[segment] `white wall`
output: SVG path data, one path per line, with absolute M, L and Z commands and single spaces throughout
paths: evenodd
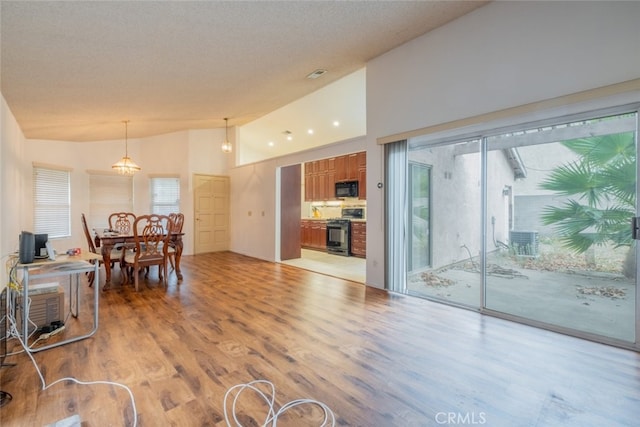
M 375 189 L 375 183 L 383 180 L 383 150 L 375 144 L 377 138 L 594 88 L 640 77 L 640 27 L 636 24 L 640 13 L 640 2 L 494 2 L 367 63 L 367 203 L 368 225 L 367 248 L 367 284 L 384 288 L 383 193 Z
M 0 248 L 2 259 L 18 249 L 18 237 L 22 226 L 21 219 L 25 217 L 26 212 L 22 196 L 24 189 L 22 166 L 22 152 L 24 137 L 18 125 L 3 96 L 0 96 L 0 178 L 0 222 Z M 7 283 L 3 277 L 1 289 Z

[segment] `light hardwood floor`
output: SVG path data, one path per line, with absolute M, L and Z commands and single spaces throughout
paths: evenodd
M 330 406 L 340 426 L 418 426 L 459 425 L 516 426 L 635 426 L 640 418 L 640 354 L 525 326 L 416 298 L 391 294 L 359 284 L 277 263 L 271 263 L 228 252 L 183 257 L 184 280 L 179 286 L 173 273 L 167 290 L 157 284 L 155 272 L 140 292 L 116 285 L 100 295 L 100 326 L 95 337 L 34 354 L 48 384 L 68 375 L 84 381 L 114 381 L 130 387 L 135 398 L 138 426 L 224 426 L 223 399 L 230 387 L 258 379 L 270 380 L 276 387 L 276 408 L 296 398 L 313 398 Z M 11 393 L 14 399 L 0 410 L 0 426 L 42 426 L 78 413 L 85 426 L 133 426 L 133 411 L 126 390 L 110 385 L 78 385 L 67 381 L 42 391 L 40 381 L 27 355 L 21 354 L 6 359 L 17 365 L 0 369 L 0 389 Z M 277 424 L 283 426 L 319 426 L 320 410 L 311 406 L 291 412 Z M 266 408 L 249 396 L 238 408 L 244 426 L 256 426 L 263 421 Z M 68 333 L 92 319 L 87 315 L 68 322 Z M 82 314 L 89 313 L 89 307 L 82 306 Z

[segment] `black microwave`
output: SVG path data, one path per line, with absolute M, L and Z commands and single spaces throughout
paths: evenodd
M 342 181 L 335 183 L 335 197 L 337 198 L 358 197 L 358 181 Z

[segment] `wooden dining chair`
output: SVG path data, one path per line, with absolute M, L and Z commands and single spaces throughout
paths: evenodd
M 88 247 L 89 252 L 94 253 L 98 253 L 92 237 L 89 230 L 84 212 L 81 215 L 81 220 L 85 237 L 87 241 Z M 115 264 L 115 260 L 119 259 L 121 255 L 121 250 L 113 249 L 111 252 L 111 267 L 113 268 Z M 92 271 L 87 274 L 89 282 L 89 286 L 93 285 L 94 276 L 94 272 Z M 102 266 L 103 264 L 103 260 L 99 258 L 99 265 Z
M 129 212 L 118 212 L 112 213 L 109 217 L 109 228 L 116 231 L 121 234 L 129 234 L 132 230 L 132 226 L 136 218 L 136 214 Z
M 167 268 L 168 250 L 172 224 L 169 216 L 153 214 L 150 215 L 141 215 L 136 218 L 133 224 L 134 248 L 130 249 L 124 248 L 121 264 L 122 270 L 124 274 L 123 283 L 128 283 L 132 279 L 134 280 L 135 290 L 139 291 L 139 277 L 141 269 L 152 266 L 157 265 L 159 280 L 167 287 Z
M 171 220 L 172 226 L 171 231 L 172 235 L 182 233 L 184 222 L 184 214 L 180 213 L 172 213 L 168 215 Z M 176 247 L 175 242 L 171 237 L 169 243 L 168 253 L 168 257 L 171 267 L 172 271 L 175 270 L 175 263 L 174 263 Z

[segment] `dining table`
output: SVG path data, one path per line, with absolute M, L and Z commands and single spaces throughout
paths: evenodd
M 99 249 L 102 256 L 105 269 L 105 284 L 103 289 L 107 290 L 111 283 L 111 262 L 119 260 L 111 260 L 112 249 L 119 245 L 131 246 L 135 243 L 135 239 L 133 232 L 125 233 L 107 229 L 95 231 L 95 242 L 97 249 Z M 178 281 L 184 279 L 180 269 L 180 262 L 183 249 L 183 242 L 182 237 L 184 233 L 171 232 L 170 239 L 175 249 L 175 270 Z

